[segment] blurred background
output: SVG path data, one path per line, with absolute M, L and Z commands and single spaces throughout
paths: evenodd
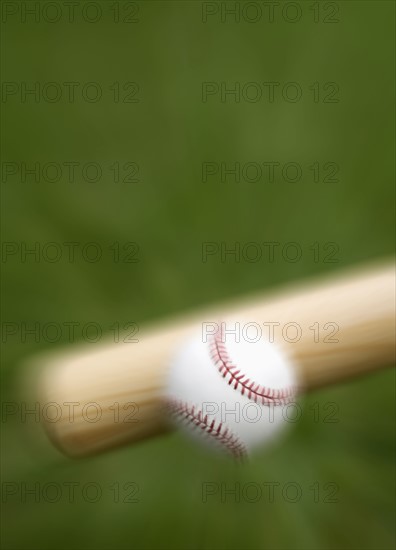
M 6 549 L 329 549 L 386 549 L 394 547 L 394 374 L 393 370 L 311 394 L 302 401 L 303 416 L 284 440 L 242 467 L 209 455 L 175 433 L 85 460 L 71 460 L 26 434 L 37 418 L 24 414 L 17 387 L 24 361 L 38 352 L 103 337 L 128 323 L 140 324 L 222 300 L 265 289 L 391 255 L 394 249 L 394 2 L 373 1 L 269 3 L 174 1 L 119 2 L 115 1 L 77 2 L 73 9 L 60 2 L 2 2 L 2 362 L 2 547 Z M 300 256 L 294 261 L 287 256 L 288 242 L 297 243 Z M 248 256 L 246 243 L 253 243 L 262 256 Z M 264 243 L 278 243 L 272 260 Z

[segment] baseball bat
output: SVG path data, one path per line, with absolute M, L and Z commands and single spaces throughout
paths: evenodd
M 265 295 L 254 295 L 249 298 L 141 328 L 137 336 L 139 342 L 106 342 L 78 345 L 66 350 L 39 357 L 33 362 L 43 370 L 40 375 L 37 389 L 47 433 L 59 449 L 70 456 L 84 456 L 162 433 L 169 429 L 162 407 L 163 390 L 172 357 L 184 340 L 195 330 L 202 330 L 206 323 L 215 323 L 225 319 L 242 319 L 249 323 L 255 323 L 267 331 L 272 330 L 275 342 L 285 348 L 294 362 L 302 391 L 308 391 L 342 381 L 393 364 L 395 347 L 395 272 L 393 264 L 378 265 L 352 270 L 320 280 Z

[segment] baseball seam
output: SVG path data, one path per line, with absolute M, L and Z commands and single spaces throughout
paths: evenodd
M 238 368 L 233 362 L 230 357 L 223 339 L 223 334 L 220 328 L 209 343 L 210 356 L 223 378 L 228 378 L 228 384 L 233 386 L 235 390 L 239 390 L 242 395 L 246 395 L 248 399 L 257 403 L 258 401 L 265 405 L 283 405 L 291 402 L 295 393 L 295 388 L 291 386 L 286 388 L 276 389 L 263 386 L 251 379 Z
M 235 434 L 232 433 L 223 423 L 208 419 L 208 415 L 204 415 L 201 409 L 182 401 L 173 400 L 169 400 L 167 404 L 169 411 L 173 414 L 186 420 L 220 443 L 235 459 L 244 459 L 247 455 L 247 451 L 244 445 Z

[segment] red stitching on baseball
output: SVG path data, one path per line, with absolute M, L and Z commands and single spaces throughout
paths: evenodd
M 167 403 L 168 409 L 175 415 L 182 418 L 212 437 L 217 441 L 235 458 L 240 460 L 247 457 L 247 452 L 243 443 L 226 427 L 220 422 L 216 422 L 215 418 L 211 421 L 208 420 L 208 415 L 204 416 L 202 410 L 183 401 L 169 400 Z
M 239 390 L 242 395 L 247 395 L 248 399 L 252 400 L 256 402 L 261 400 L 262 404 L 267 405 L 271 404 L 276 405 L 282 405 L 291 402 L 296 392 L 296 388 L 292 387 L 279 389 L 269 388 L 261 385 L 256 382 L 249 379 L 232 361 L 229 355 L 223 339 L 222 329 L 220 328 L 214 336 L 209 345 L 210 354 L 212 359 L 223 378 L 228 378 L 228 385 L 233 384 L 234 389 Z

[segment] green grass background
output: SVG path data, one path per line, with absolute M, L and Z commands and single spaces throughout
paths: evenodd
M 17 255 L 3 263 L 2 322 L 95 321 L 105 328 L 117 321 L 140 323 L 246 293 L 261 290 L 392 254 L 394 247 L 394 68 L 394 2 L 340 1 L 337 24 L 313 23 L 312 2 L 301 2 L 303 19 L 292 25 L 278 17 L 274 23 L 221 23 L 218 17 L 202 25 L 200 1 L 140 2 L 139 24 L 113 24 L 108 2 L 100 1 L 104 14 L 100 22 L 21 23 L 16 16 L 2 25 L 2 77 L 5 82 L 98 81 L 105 91 L 114 82 L 136 81 L 140 84 L 139 104 L 114 103 L 107 91 L 99 103 L 37 103 L 11 98 L 2 104 L 3 162 L 99 162 L 105 171 L 101 182 L 91 184 L 78 177 L 74 183 L 2 181 L 2 240 L 15 242 L 99 242 L 105 251 L 112 242 L 136 241 L 140 246 L 139 263 L 113 263 L 108 252 L 100 262 L 21 262 Z M 96 482 L 104 491 L 99 503 L 88 503 L 78 496 L 73 504 L 64 496 L 57 504 L 10 496 L 2 505 L 2 544 L 5 549 L 318 549 L 388 549 L 394 547 L 394 373 L 388 370 L 373 377 L 311 394 L 303 404 L 305 414 L 286 439 L 241 468 L 188 445 L 178 433 L 81 461 L 66 459 L 48 446 L 35 445 L 16 416 L 2 423 L 3 483 Z M 308 94 L 299 102 L 222 103 L 217 100 L 201 101 L 201 84 L 205 81 L 230 82 L 297 81 L 306 89 L 312 82 L 336 81 L 340 87 L 339 104 L 314 103 Z M 313 183 L 306 169 L 301 182 L 220 183 L 219 178 L 201 182 L 201 162 L 267 161 L 310 163 L 334 161 L 340 165 L 339 183 Z M 203 242 L 298 241 L 304 250 L 300 262 L 225 262 L 201 260 L 201 247 Z M 277 497 L 272 504 L 264 496 L 257 502 L 221 502 L 219 495 L 202 502 L 201 487 L 204 481 L 233 487 L 233 483 L 298 482 L 304 491 L 301 500 L 294 504 Z M 2 401 L 18 401 L 17 380 L 23 361 L 36 352 L 61 345 L 11 337 L 2 345 Z M 140 167 L 139 183 L 115 184 L 107 167 L 114 162 L 136 161 Z M 339 245 L 338 264 L 315 263 L 309 250 L 311 243 L 332 241 Z M 318 401 L 321 407 L 330 400 L 339 406 L 338 424 L 314 423 L 308 408 Z M 110 484 L 136 482 L 139 486 L 138 503 L 114 503 Z M 336 503 L 314 502 L 311 484 L 333 482 L 339 486 Z

